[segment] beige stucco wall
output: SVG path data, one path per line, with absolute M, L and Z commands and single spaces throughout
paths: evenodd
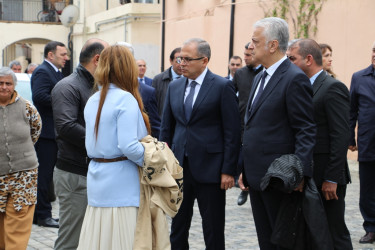
M 91 38 L 98 38 L 107 41 L 110 45 L 120 41 L 125 41 L 132 44 L 135 50 L 135 57 L 145 59 L 147 63 L 148 67 L 146 75 L 152 77 L 160 72 L 160 44 L 161 38 L 160 33 L 161 7 L 157 4 L 135 4 L 117 5 L 112 1 L 108 2 L 111 9 L 105 11 L 105 6 L 92 6 L 89 0 L 74 1 L 75 5 L 79 6 L 81 15 L 79 20 L 73 28 L 73 35 L 74 53 L 73 55 L 74 65 L 78 64 L 80 50 L 85 42 Z M 90 8 L 95 10 L 83 11 Z M 91 15 L 86 14 L 91 13 Z
M 0 58 L 3 58 L 3 52 L 6 47 L 18 41 L 23 40 L 38 38 L 39 39 L 56 40 L 67 44 L 67 38 L 69 29 L 59 24 L 48 24 L 32 23 L 0 22 Z M 33 57 L 33 62 L 38 63 L 42 62 L 38 56 L 35 61 Z M 8 66 L 3 64 L 3 60 L 0 60 L 0 66 Z
M 326 0 L 318 17 L 318 31 L 315 38 L 318 42 L 329 43 L 333 48 L 333 67 L 339 78 L 349 86 L 352 73 L 366 67 L 370 64 L 370 56 L 372 44 L 375 40 L 375 29 L 371 28 L 374 19 L 375 5 L 375 0 Z M 165 57 L 167 58 L 172 49 L 182 44 L 185 39 L 193 37 L 201 37 L 210 43 L 212 51 L 212 60 L 209 65 L 210 69 L 217 74 L 226 75 L 229 50 L 229 30 L 231 6 L 231 0 L 207 0 L 203 1 L 195 0 L 178 0 L 174 1 L 166 1 L 166 38 Z M 264 11 L 257 0 L 237 0 L 235 11 L 234 46 L 234 54 L 243 57 L 243 46 L 251 39 L 252 27 L 254 22 L 264 17 Z M 272 7 L 272 1 L 263 1 L 264 6 Z M 170 61 L 166 60 L 165 67 L 169 66 Z M 295 38 L 291 29 L 291 39 Z M 294 0 L 295 5 L 300 0 Z
M 372 46 L 375 41 L 375 30 L 372 26 L 374 20 L 375 6 L 375 0 L 325 0 L 322 10 L 318 17 L 318 30 L 315 36 L 311 37 L 320 43 L 328 43 L 333 49 L 333 70 L 349 88 L 351 79 L 353 73 L 370 65 L 371 53 Z M 181 0 L 169 1 L 165 0 L 166 9 L 165 28 L 165 58 L 168 58 L 170 52 L 177 46 L 181 46 L 184 40 L 194 37 L 201 37 L 210 43 L 212 51 L 212 57 L 209 67 L 213 72 L 223 76 L 227 74 L 227 66 L 229 51 L 231 0 Z M 251 40 L 252 26 L 256 21 L 264 17 L 267 10 L 273 6 L 273 1 L 262 1 L 263 10 L 258 0 L 236 0 L 234 34 L 234 41 L 233 54 L 243 57 L 244 45 Z M 295 39 L 292 21 L 289 18 L 290 32 L 290 39 Z M 356 159 L 356 153 L 349 153 L 349 158 Z M 291 0 L 297 7 L 300 0 Z M 165 60 L 165 68 L 169 66 L 169 61 Z

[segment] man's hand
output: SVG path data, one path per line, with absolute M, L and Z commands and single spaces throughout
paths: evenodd
M 349 145 L 351 146 L 348 146 L 348 149 L 353 152 L 358 150 L 357 146 L 353 145 Z
M 296 191 L 303 192 L 304 186 L 304 177 L 301 182 L 298 186 L 298 187 L 293 190 Z
M 338 200 L 338 197 L 336 193 L 337 188 L 337 184 L 335 183 L 324 181 L 322 185 L 322 191 L 323 195 L 326 200 L 334 200 L 332 199 Z
M 249 188 L 244 186 L 243 181 L 242 174 L 240 174 L 238 181 L 239 186 L 241 190 L 246 191 L 250 190 L 249 189 Z
M 225 174 L 221 174 L 221 189 L 227 190 L 233 187 L 235 182 L 234 181 L 234 177 L 230 175 Z

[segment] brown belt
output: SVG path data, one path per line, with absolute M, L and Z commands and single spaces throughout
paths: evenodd
M 118 157 L 116 158 L 109 159 L 101 158 L 92 158 L 93 161 L 103 163 L 117 162 L 120 161 L 128 160 L 128 158 L 126 157 Z

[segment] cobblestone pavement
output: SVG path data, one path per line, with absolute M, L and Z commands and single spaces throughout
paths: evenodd
M 226 249 L 234 250 L 259 249 L 249 201 L 242 206 L 237 206 L 237 197 L 240 192 L 236 187 L 227 192 L 226 221 L 226 229 L 225 233 L 226 239 Z M 348 185 L 346 200 L 346 222 L 351 234 L 354 249 L 365 250 L 375 249 L 375 244 L 359 244 L 358 240 L 364 233 L 362 226 L 362 218 L 359 209 L 359 193 L 358 164 L 356 161 L 350 160 L 349 162 L 352 178 L 352 184 Z M 37 249 L 42 250 L 53 249 L 54 242 L 57 236 L 57 229 L 46 228 L 33 225 L 31 237 L 29 243 L 28 250 L 32 250 Z M 204 249 L 204 243 L 200 217 L 198 207 L 194 207 L 194 215 L 191 227 L 189 241 L 190 249 L 196 250 Z M 53 204 L 53 217 L 58 218 L 58 205 L 56 201 Z

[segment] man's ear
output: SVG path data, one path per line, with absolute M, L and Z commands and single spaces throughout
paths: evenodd
M 48 51 L 47 58 L 49 59 L 53 59 L 54 58 L 54 54 L 51 50 L 49 53 Z
M 277 40 L 273 40 L 269 42 L 269 47 L 270 53 L 274 53 L 278 50 L 279 46 L 279 42 Z
M 96 66 L 97 66 L 99 61 L 100 55 L 98 54 L 96 54 L 93 59 L 93 61 L 95 65 Z
M 307 55 L 305 59 L 306 59 L 306 65 L 311 66 L 313 64 L 314 60 L 313 56 L 310 54 L 308 55 Z

